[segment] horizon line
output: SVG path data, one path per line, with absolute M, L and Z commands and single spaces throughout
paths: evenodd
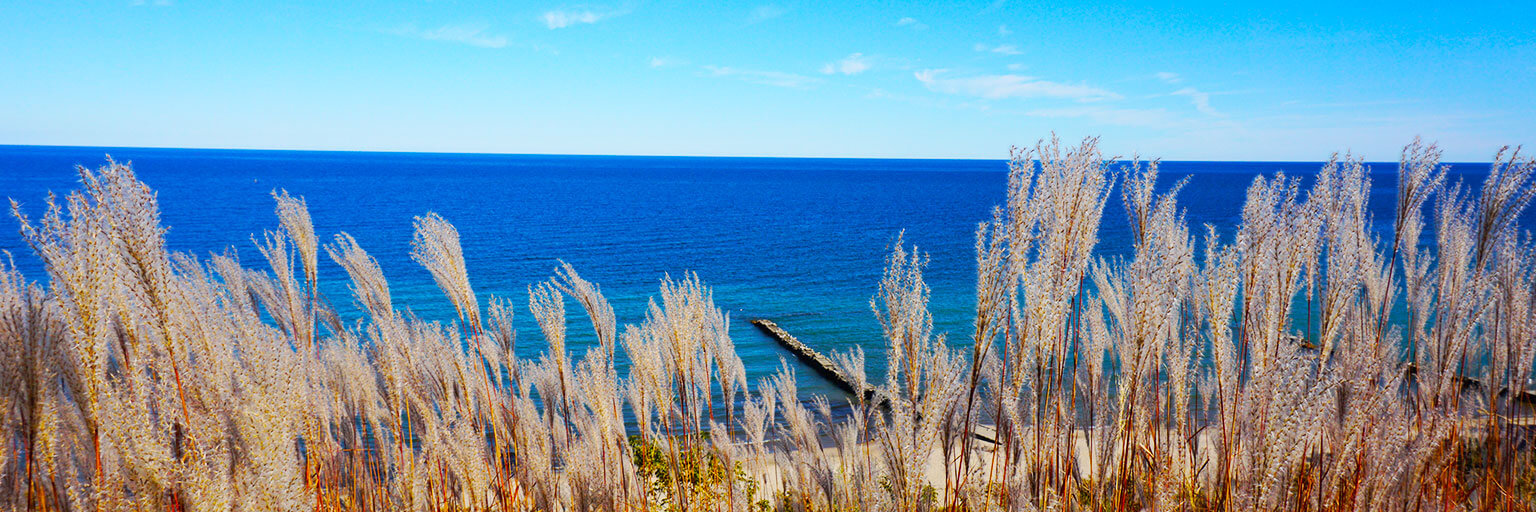
M 737 159 L 837 160 L 943 161 L 1008 162 L 1009 158 L 919 157 L 841 156 L 777 156 L 755 155 L 680 155 L 658 154 L 488 152 L 484 151 L 433 151 L 365 149 L 315 149 L 228 147 L 136 146 L 60 144 L 22 144 L 0 143 L 0 148 L 72 148 L 95 149 L 236 151 L 314 153 L 358 153 L 416 155 L 461 155 L 506 156 L 662 158 Z M 1325 163 L 1329 160 L 1234 160 L 1142 158 L 1135 160 L 1115 155 L 1105 160 L 1112 162 L 1148 162 L 1213 163 Z M 1493 164 L 1489 161 L 1445 161 L 1441 164 Z M 1398 163 L 1390 160 L 1363 160 L 1367 164 Z

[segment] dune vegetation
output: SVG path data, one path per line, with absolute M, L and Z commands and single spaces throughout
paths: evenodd
M 1106 161 L 1093 138 L 1074 145 L 1050 141 L 1013 153 L 1004 201 L 976 230 L 976 310 L 968 343 L 953 343 L 932 327 L 922 253 L 897 239 L 871 301 L 889 363 L 883 375 L 866 375 L 863 349 L 834 355 L 845 372 L 873 394 L 803 397 L 788 363 L 773 377 L 750 384 L 727 329 L 731 322 L 696 276 L 664 278 L 645 315 L 622 326 L 599 288 L 567 264 L 527 290 L 528 320 L 514 321 L 514 300 L 477 294 L 453 224 L 432 213 L 416 218 L 412 257 L 429 271 L 458 315 L 456 322 L 425 322 L 395 303 L 378 263 L 346 233 L 317 234 L 303 199 L 277 191 L 275 229 L 252 239 L 265 264 L 253 269 L 228 252 L 202 257 L 168 251 L 155 193 L 123 162 L 78 171 L 81 188 L 35 212 L 11 208 L 47 276 L 21 276 L 12 263 L 0 266 L 0 502 L 9 510 L 647 510 L 1532 510 L 1536 490 L 1530 394 L 1536 343 L 1536 244 L 1517 221 L 1536 193 L 1536 161 L 1501 150 L 1481 184 L 1448 179 L 1437 148 L 1414 141 L 1401 154 L 1391 232 L 1378 231 L 1367 205 L 1373 184 L 1362 160 L 1337 156 L 1307 180 L 1281 175 L 1254 177 L 1237 227 L 1190 227 L 1176 199 L 1184 182 L 1159 186 L 1158 163 Z M 1135 244 L 1125 258 L 1098 257 L 1099 228 L 1108 201 L 1124 201 Z M 325 258 L 345 269 L 361 318 L 344 319 L 321 298 L 317 268 Z M 591 329 L 594 342 L 568 348 L 568 329 Z M 518 342 L 544 348 L 537 358 L 517 357 Z M 567 307 L 580 307 L 591 322 L 567 322 Z

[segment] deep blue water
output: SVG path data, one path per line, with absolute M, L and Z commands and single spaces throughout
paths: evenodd
M 527 308 L 527 287 L 551 276 L 560 259 L 572 264 L 584 277 L 601 285 L 623 324 L 642 322 L 646 304 L 663 276 L 695 272 L 713 289 L 715 302 L 731 314 L 732 334 L 753 383 L 792 357 L 746 322 L 754 317 L 769 317 L 814 347 L 832 351 L 863 343 L 870 357 L 871 378 L 885 375 L 879 326 L 869 308 L 889 246 L 900 232 L 932 257 L 927 272 L 938 331 L 948 332 L 952 343 L 968 345 L 974 274 L 974 229 L 1005 196 L 1005 161 L 571 156 L 0 146 L 0 197 L 14 198 L 33 217 L 42 215 L 46 193 L 76 190 L 75 165 L 100 166 L 108 155 L 132 163 L 140 178 L 158 191 L 170 248 L 203 256 L 233 247 L 248 267 L 263 265 L 250 237 L 278 227 L 270 194 L 277 187 L 306 198 L 322 242 L 344 230 L 379 261 L 389 278 L 396 305 L 428 319 L 451 320 L 454 312 L 426 272 L 409 258 L 413 216 L 435 211 L 458 227 L 471 279 L 483 303 L 491 295 L 510 297 L 518 307 L 519 352 L 530 356 L 546 348 Z M 1180 198 L 1197 235 L 1211 222 L 1229 240 L 1248 186 L 1259 173 L 1314 174 L 1321 162 L 1163 162 L 1163 183 L 1191 176 Z M 1396 163 L 1376 163 L 1372 206 L 1379 229 L 1390 230 Z M 1104 255 L 1125 254 L 1128 234 L 1117 191 L 1106 209 L 1099 248 Z M 6 218 L 0 231 L 0 250 L 15 252 L 20 270 L 32 280 L 45 280 L 42 269 L 18 235 L 14 219 Z M 344 271 L 321 253 L 322 292 L 346 315 L 352 307 Z M 573 351 L 590 335 L 590 327 L 570 304 Z M 800 367 L 802 391 L 832 393 L 835 389 Z M 1452 171 L 1478 184 L 1488 164 L 1457 164 Z

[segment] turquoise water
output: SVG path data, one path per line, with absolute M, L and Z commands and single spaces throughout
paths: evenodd
M 0 196 L 16 199 L 31 216 L 41 215 L 47 193 L 75 190 L 74 165 L 101 166 L 106 155 L 133 162 L 140 178 L 158 191 L 170 248 L 202 255 L 234 247 L 248 267 L 262 262 L 249 237 L 277 227 L 270 191 L 279 187 L 306 198 L 322 241 L 345 230 L 378 259 L 390 281 L 396 304 L 428 319 L 450 321 L 454 313 L 427 273 L 409 259 L 412 217 L 434 210 L 458 227 L 471 280 L 482 300 L 491 295 L 510 297 L 518 307 L 519 352 L 530 357 L 546 348 L 527 308 L 527 286 L 549 278 L 560 260 L 571 263 L 584 277 L 601 285 L 623 324 L 642 322 L 646 303 L 663 276 L 695 272 L 713 289 L 715 302 L 731 314 L 732 334 L 753 383 L 792 357 L 746 322 L 769 317 L 810 345 L 826 351 L 864 344 L 872 378 L 885 374 L 879 326 L 869 308 L 887 251 L 899 232 L 932 258 L 927 274 L 937 326 L 956 345 L 968 345 L 974 276 L 973 230 L 1005 196 L 1006 164 L 1003 160 L 911 160 L 565 156 L 0 146 Z M 1258 173 L 1313 174 L 1321 162 L 1163 162 L 1164 183 L 1191 176 L 1180 198 L 1192 225 L 1214 224 L 1229 240 L 1247 187 Z M 1379 231 L 1391 229 L 1395 163 L 1376 163 L 1372 206 Z M 342 268 L 321 257 L 321 290 L 344 316 L 355 313 Z M 1117 194 L 1106 211 L 1099 252 L 1105 255 L 1125 254 L 1127 233 Z M 0 234 L 0 249 L 16 253 L 18 265 L 31 280 L 45 277 L 8 218 Z M 574 303 L 568 306 L 573 351 L 591 339 L 589 326 Z M 805 368 L 798 369 L 803 392 L 838 393 Z M 1488 164 L 1457 164 L 1452 171 L 1477 184 Z

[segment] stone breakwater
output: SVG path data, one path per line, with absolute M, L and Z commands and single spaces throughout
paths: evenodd
M 829 357 L 813 349 L 768 319 L 755 319 L 750 322 L 792 353 L 801 361 L 838 387 L 849 393 L 862 393 L 866 399 L 874 398 L 879 392 L 872 386 L 864 384 L 861 389 L 855 389 L 860 385 L 850 377 Z M 880 401 L 883 405 L 885 400 L 881 397 Z

